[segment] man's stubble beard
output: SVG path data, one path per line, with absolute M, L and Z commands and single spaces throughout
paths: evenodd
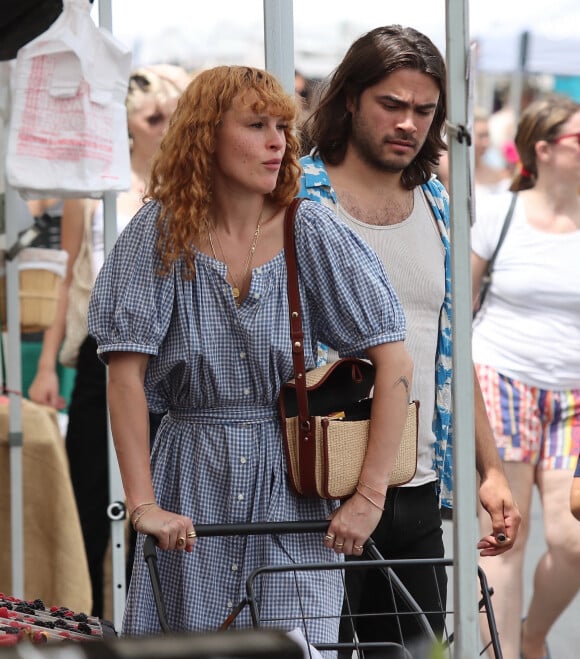
M 371 168 L 383 173 L 389 173 L 394 174 L 401 173 L 414 161 L 416 154 L 404 162 L 403 157 L 395 158 L 388 158 L 383 155 L 381 149 L 382 144 L 379 145 L 369 137 L 369 132 L 366 128 L 366 124 L 362 123 L 357 120 L 357 115 L 353 115 L 352 120 L 350 141 L 352 147 L 363 162 Z

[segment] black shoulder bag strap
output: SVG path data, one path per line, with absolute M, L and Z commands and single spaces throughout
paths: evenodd
M 499 251 L 503 243 L 512 219 L 513 214 L 517 198 L 517 192 L 513 192 L 511 200 L 502 228 L 497 244 L 493 253 L 487 264 L 487 266 L 482 278 L 482 284 L 480 289 L 479 302 L 478 308 L 474 315 L 482 308 L 486 296 L 491 283 L 491 277 L 495 261 Z

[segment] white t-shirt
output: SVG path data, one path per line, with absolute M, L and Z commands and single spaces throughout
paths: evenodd
M 419 415 L 418 460 L 416 475 L 409 485 L 416 486 L 434 481 L 436 477 L 433 467 L 433 444 L 435 440 L 432 428 L 435 403 L 435 362 L 440 312 L 445 293 L 445 250 L 431 210 L 419 185 L 414 191 L 414 207 L 410 216 L 398 224 L 383 226 L 377 226 L 358 221 L 339 206 L 338 213 L 342 220 L 364 239 L 375 251 L 384 265 L 390 280 L 403 306 L 407 322 L 407 336 L 405 344 L 414 363 L 413 379 L 410 398 L 420 400 Z
M 96 277 L 100 270 L 104 262 L 105 255 L 104 244 L 104 207 L 101 201 L 96 206 L 93 214 L 92 225 L 92 233 L 93 243 L 92 247 L 93 255 L 93 271 Z M 117 229 L 119 235 L 128 224 L 132 218 L 128 216 L 117 213 L 116 221 Z
M 522 200 L 518 197 L 510 227 L 495 262 L 491 284 L 484 306 L 475 319 L 473 335 L 473 362 L 489 365 L 504 375 L 545 390 L 580 389 L 580 230 L 569 233 L 547 233 L 532 227 L 527 221 Z M 487 198 L 478 205 L 477 220 L 472 229 L 471 238 L 473 251 L 486 260 L 490 259 L 498 240 L 511 197 L 511 193 Z

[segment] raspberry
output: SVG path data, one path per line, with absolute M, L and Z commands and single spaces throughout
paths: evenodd
M 46 632 L 36 631 L 32 634 L 32 639 L 31 639 L 34 644 L 38 644 L 45 643 L 48 641 L 48 635 Z
M 0 646 L 10 646 L 15 645 L 17 644 L 19 639 L 17 637 L 9 635 L 0 635 Z

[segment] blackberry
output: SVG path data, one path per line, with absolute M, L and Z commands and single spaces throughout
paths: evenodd
M 29 605 L 23 603 L 17 605 L 14 610 L 19 613 L 22 613 L 30 615 L 34 615 L 34 609 L 29 606 Z
M 82 612 L 73 616 L 73 619 L 78 622 L 88 623 L 88 615 Z
M 37 626 L 53 629 L 55 628 L 56 624 L 57 623 L 53 620 L 43 620 L 37 619 L 34 624 Z
M 59 617 L 63 616 L 68 609 L 64 607 L 52 607 L 51 610 L 50 615 L 54 617 Z
M 77 627 L 77 631 L 83 634 L 93 635 L 90 626 L 84 622 L 80 622 Z

